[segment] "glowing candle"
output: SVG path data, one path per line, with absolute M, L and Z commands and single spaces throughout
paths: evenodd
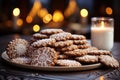
M 114 42 L 114 32 L 113 23 L 113 19 L 109 18 L 92 18 L 91 34 L 91 41 L 92 45 L 100 49 L 111 50 L 113 46 Z

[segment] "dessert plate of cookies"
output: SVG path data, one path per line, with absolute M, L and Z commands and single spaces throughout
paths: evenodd
M 24 39 L 18 38 L 19 39 L 15 39 L 9 42 L 5 52 L 2 53 L 2 58 L 7 62 L 15 66 L 24 68 L 37 70 L 48 71 L 75 71 L 88 70 L 92 69 L 99 68 L 102 66 L 105 66 L 111 68 L 117 68 L 119 67 L 119 63 L 114 57 L 110 56 L 111 54 L 111 52 L 106 50 L 100 50 L 97 48 L 90 45 L 86 39 L 86 38 L 84 35 L 72 34 L 68 32 L 66 32 L 61 29 L 45 29 L 43 30 L 42 30 L 38 33 L 36 33 L 32 35 L 30 40 L 28 41 Z

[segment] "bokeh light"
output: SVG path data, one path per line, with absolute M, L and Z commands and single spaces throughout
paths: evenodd
M 13 11 L 13 15 L 15 16 L 19 16 L 20 12 L 20 9 L 19 8 L 15 8 Z
M 36 25 L 33 26 L 33 30 L 34 32 L 38 32 L 40 30 L 40 26 L 36 24 Z
M 88 12 L 87 9 L 83 9 L 80 11 L 80 15 L 83 17 L 87 17 L 88 16 Z
M 108 7 L 106 9 L 106 14 L 111 15 L 113 13 L 112 8 Z
M 49 23 L 52 19 L 52 15 L 50 14 L 46 14 L 48 15 L 44 16 L 43 21 L 45 23 Z
M 64 19 L 64 17 L 61 11 L 55 11 L 53 14 L 53 21 L 56 22 L 62 22 Z

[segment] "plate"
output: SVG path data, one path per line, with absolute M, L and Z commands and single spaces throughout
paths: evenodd
M 78 67 L 68 67 L 60 66 L 46 67 L 32 66 L 33 65 L 22 64 L 16 63 L 11 61 L 5 51 L 4 53 L 3 51 L 2 55 L 1 55 L 4 60 L 10 64 L 15 66 L 23 68 L 36 70 L 47 71 L 76 71 L 89 70 L 97 68 L 99 68 L 103 65 L 100 63 L 93 64 L 89 65 L 86 65 Z

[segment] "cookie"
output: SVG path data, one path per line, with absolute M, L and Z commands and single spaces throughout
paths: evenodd
M 71 38 L 72 34 L 67 32 L 61 32 L 63 33 L 54 34 L 49 37 L 52 38 L 53 38 L 57 41 L 63 41 L 67 40 Z
M 85 63 L 94 63 L 98 62 L 98 56 L 89 55 L 85 55 L 81 57 L 76 57 L 75 59 L 80 62 Z
M 82 56 L 87 54 L 87 50 L 81 49 L 75 49 L 77 50 L 69 51 L 64 52 L 65 55 L 76 57 Z
M 59 56 L 58 54 L 58 59 L 65 59 L 69 58 L 67 55 L 61 54 Z
M 44 39 L 40 40 L 36 40 L 38 41 L 32 43 L 31 46 L 36 47 L 44 47 L 51 46 L 57 41 L 54 39 Z
M 43 29 L 45 30 L 41 30 L 40 33 L 43 34 L 49 35 L 54 34 L 60 33 L 65 31 L 61 30 L 63 29 Z
M 24 57 L 19 57 L 11 59 L 12 62 L 22 64 L 30 64 L 31 60 L 30 58 Z
M 92 55 L 110 55 L 112 53 L 110 51 L 104 50 L 92 50 L 87 52 L 89 53 L 87 54 Z
M 79 49 L 85 49 L 90 47 L 90 45 L 88 44 L 84 44 L 82 45 L 77 45 Z
M 26 54 L 28 46 L 29 46 L 28 42 L 24 39 L 16 39 L 11 41 L 8 43 L 8 44 L 6 52 L 10 59 L 23 56 Z
M 71 46 L 60 48 L 60 50 L 61 52 L 70 51 L 77 49 L 78 49 L 77 45 L 71 45 Z
M 34 35 L 33 33 L 33 38 L 38 39 L 43 39 L 48 38 L 48 36 L 44 34 L 36 33 Z
M 73 44 L 80 45 L 82 45 L 87 43 L 87 40 L 73 40 Z
M 56 64 L 60 66 L 73 67 L 80 67 L 82 65 L 80 63 L 74 60 L 62 59 L 59 60 L 58 61 L 57 59 Z
M 73 41 L 69 40 L 65 40 L 67 41 L 62 41 L 56 42 L 54 45 L 53 43 L 53 47 L 57 48 L 62 47 L 69 46 L 73 44 Z
M 85 36 L 81 35 L 73 34 L 71 38 L 73 40 L 85 40 L 87 38 Z
M 56 59 L 57 61 L 58 56 L 57 52 L 52 48 L 46 47 L 41 47 L 43 48 L 38 48 L 32 52 L 35 54 L 31 56 L 31 65 L 44 67 L 45 65 L 45 67 L 50 66 L 54 66 L 55 64 Z
M 114 58 L 108 55 L 100 55 L 99 58 L 100 62 L 106 66 L 109 67 L 114 68 L 118 68 L 119 66 L 119 62 Z

